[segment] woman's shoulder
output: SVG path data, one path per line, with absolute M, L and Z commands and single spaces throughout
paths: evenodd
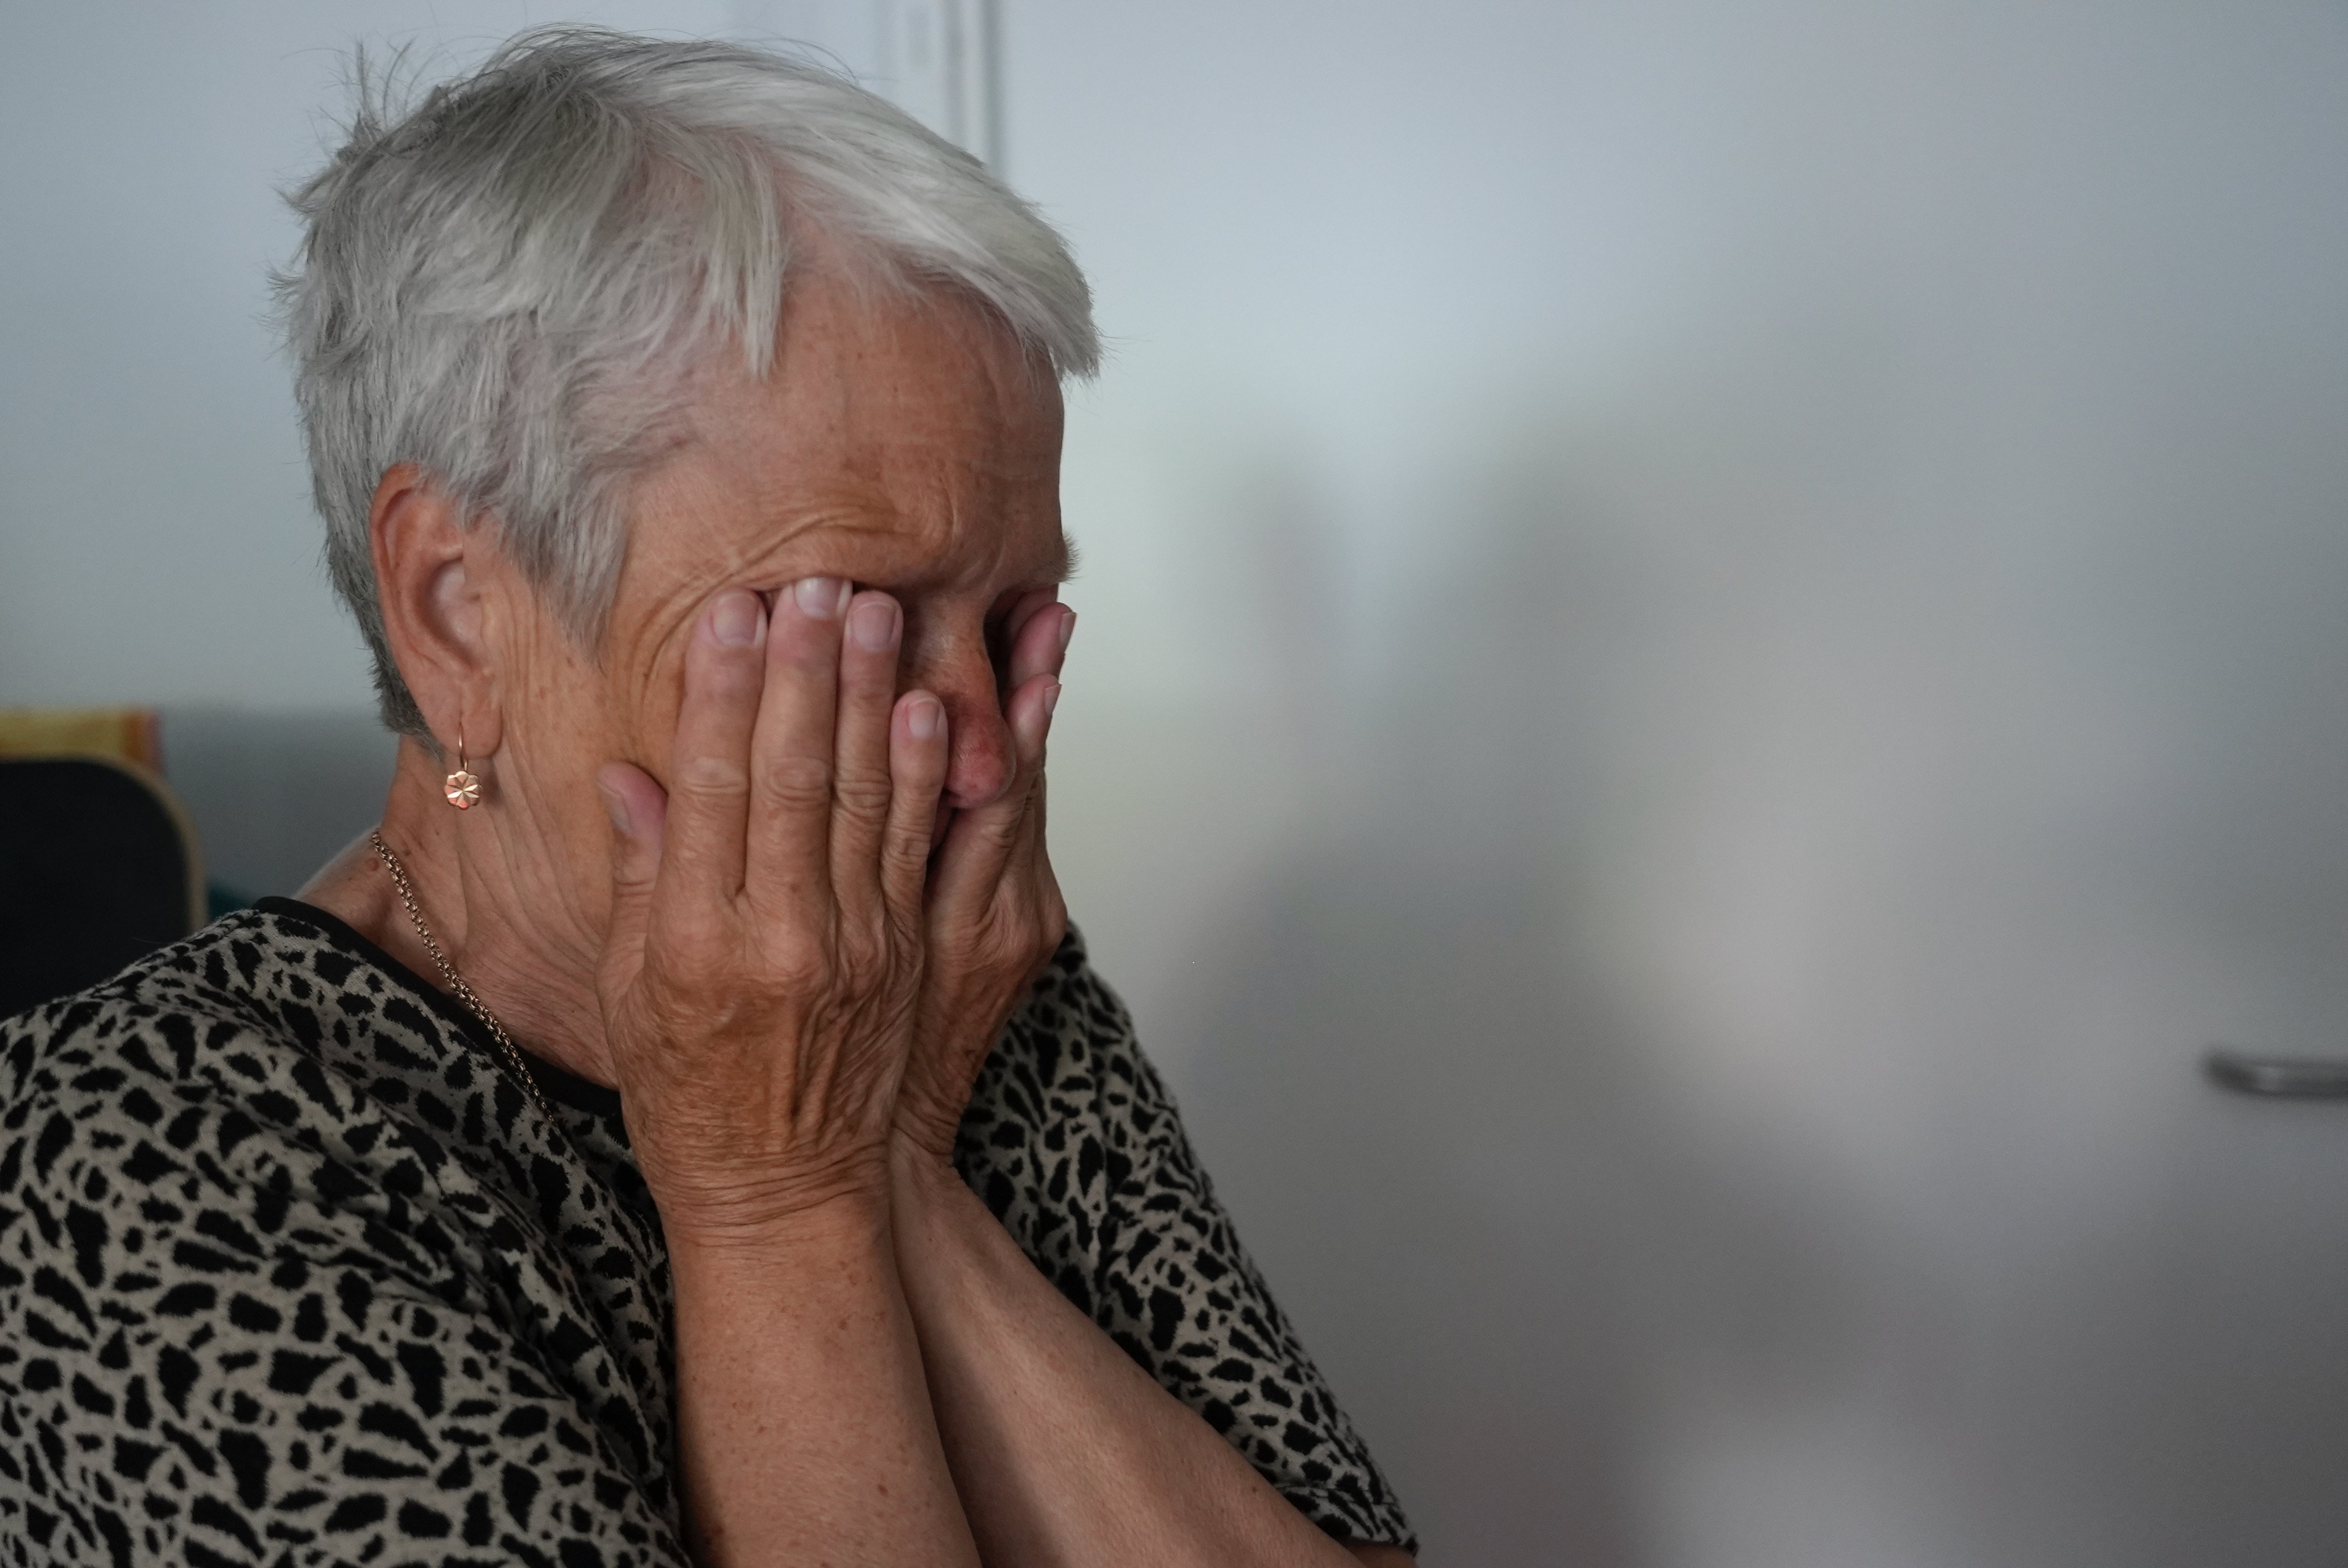
M 122 1040 L 157 1039 L 180 1047 L 164 1073 L 184 1073 L 198 1041 L 236 1034 L 261 1040 L 282 1036 L 288 1045 L 314 1044 L 332 1026 L 326 1021 L 352 992 L 381 996 L 386 979 L 360 957 L 339 948 L 319 926 L 275 909 L 248 908 L 230 913 L 181 940 L 159 948 L 102 982 L 0 1020 L 0 1033 L 13 1061 Z
M 325 917 L 289 905 L 237 911 L 135 963 L 103 983 L 0 1021 L 0 1190 L 65 1180 L 64 1166 L 136 1188 L 186 1176 L 236 1204 L 269 1189 L 306 1193 L 324 1206 L 373 1214 L 392 1201 L 437 1210 L 497 1187 L 529 1191 L 529 1155 L 562 1141 L 516 1135 L 524 1095 L 412 981 L 372 959 Z
M 267 1092 L 275 1080 L 320 1116 L 340 1116 L 351 1108 L 327 1080 L 348 1085 L 408 1080 L 396 1098 L 453 1132 L 452 1102 L 491 1079 L 449 1009 L 330 916 L 289 900 L 272 899 L 223 917 L 182 940 L 160 948 L 104 982 L 0 1021 L 0 1104 L 76 1091 L 101 1092 L 129 1081 L 190 1094 L 221 1089 L 239 1098 Z
M 152 952 L 102 982 L 0 1020 L 0 1101 L 19 1107 L 30 1098 L 78 1098 L 140 1081 L 151 1085 L 181 1082 L 200 1076 L 199 1062 L 229 1047 L 267 1051 L 279 1035 L 291 1046 L 296 1024 L 274 1005 L 303 962 L 302 940 L 267 915 L 250 909 L 231 913 L 184 939 Z M 317 996 L 323 982 L 305 978 L 296 983 Z

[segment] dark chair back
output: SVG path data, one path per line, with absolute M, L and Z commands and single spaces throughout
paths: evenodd
M 78 757 L 0 757 L 0 1018 L 95 984 L 158 947 L 183 938 L 201 923 L 203 887 L 191 831 L 182 810 L 160 781 L 142 769 L 102 758 Z

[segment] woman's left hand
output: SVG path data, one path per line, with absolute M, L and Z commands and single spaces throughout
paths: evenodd
M 1011 784 L 993 803 L 956 813 L 938 856 L 926 907 L 926 967 L 914 1040 L 897 1102 L 893 1135 L 900 1153 L 939 1163 L 951 1161 L 956 1132 L 980 1070 L 1006 1021 L 1059 945 L 1066 927 L 1066 909 L 1045 843 L 1045 745 L 1061 683 L 1057 680 L 1076 617 L 1048 591 L 1017 604 L 1009 617 L 1003 702 L 1017 769 Z

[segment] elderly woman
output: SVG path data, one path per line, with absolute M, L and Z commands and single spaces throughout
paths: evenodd
M 0 1257 L 0 1530 L 24 1561 L 148 1563 L 1398 1563 L 1413 1544 L 1394 1497 L 1238 1243 L 1123 1012 L 1066 926 L 1043 835 L 1045 745 L 1075 617 L 1056 598 L 1069 561 L 1056 505 L 1061 378 L 1094 366 L 1086 288 L 1059 240 L 981 168 L 873 97 L 816 69 L 736 48 L 572 32 L 529 36 L 400 118 L 372 109 L 296 201 L 309 228 L 284 295 L 332 574 L 372 647 L 386 718 L 404 737 L 382 824 L 306 886 L 6 1026 Z

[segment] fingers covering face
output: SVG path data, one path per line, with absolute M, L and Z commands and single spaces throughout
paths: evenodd
M 892 809 L 891 729 L 903 618 L 897 603 L 885 593 L 867 592 L 855 595 L 846 614 L 839 674 L 831 850 L 835 878 L 842 894 L 867 898 L 880 890 L 879 856 Z
M 730 900 L 742 886 L 747 808 L 751 790 L 750 746 L 760 711 L 767 620 L 757 596 L 733 589 L 714 598 L 688 643 L 684 690 L 674 745 L 662 855 L 662 884 L 669 897 L 705 907 Z
M 1007 620 L 1006 654 L 1002 690 L 1005 703 L 1019 688 L 1037 674 L 1058 675 L 1074 625 L 1075 612 L 1056 601 L 1057 589 L 1039 590 L 1016 603 Z
M 896 702 L 890 728 L 890 767 L 893 789 L 880 866 L 884 892 L 893 913 L 910 924 L 918 925 L 922 912 L 935 818 L 948 768 L 948 720 L 942 702 L 927 692 L 915 690 Z
M 758 707 L 752 745 L 747 882 L 754 898 L 804 907 L 821 902 L 829 891 L 842 624 L 850 596 L 849 584 L 838 579 L 816 578 L 788 586 L 776 597 L 764 667 L 765 689 Z
M 772 917 L 800 916 L 829 908 L 878 915 L 882 898 L 918 917 L 931 833 L 946 769 L 946 718 L 942 703 L 928 692 L 895 695 L 904 618 L 894 600 L 878 591 L 857 594 L 840 579 L 810 579 L 785 587 L 768 610 L 747 590 L 730 589 L 714 598 L 688 646 L 661 860 L 660 899 L 679 916 L 711 913 L 744 895 Z

